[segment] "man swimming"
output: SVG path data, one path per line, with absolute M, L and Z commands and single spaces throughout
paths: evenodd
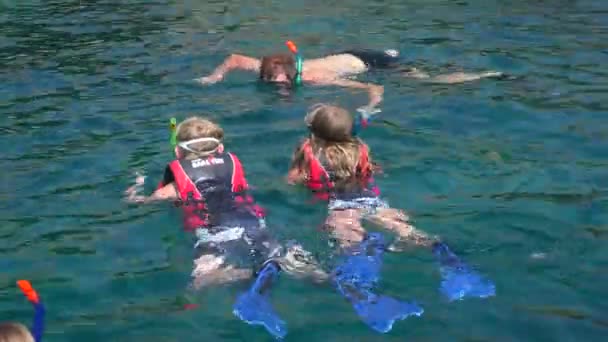
M 299 82 L 320 86 L 332 85 L 367 90 L 369 97 L 369 103 L 364 109 L 371 111 L 382 101 L 384 90 L 383 86 L 371 83 L 365 83 L 351 79 L 357 75 L 375 69 L 393 69 L 401 71 L 403 76 L 439 83 L 457 83 L 477 80 L 482 78 L 502 76 L 501 72 L 467 73 L 456 73 L 437 76 L 433 77 L 415 68 L 403 68 L 400 64 L 400 59 L 398 51 L 394 50 L 376 51 L 372 50 L 348 50 L 318 58 L 310 59 L 298 62 L 299 55 L 292 42 L 287 42 L 293 54 L 281 53 L 263 56 L 261 60 L 256 58 L 238 54 L 232 54 L 209 75 L 195 80 L 203 84 L 213 84 L 223 79 L 227 73 L 233 70 L 243 70 L 258 73 L 261 80 L 267 82 L 291 85 Z

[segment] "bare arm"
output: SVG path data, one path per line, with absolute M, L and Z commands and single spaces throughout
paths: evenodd
M 136 179 L 136 184 L 128 188 L 125 192 L 126 197 L 125 200 L 131 203 L 143 203 L 143 204 L 155 201 L 168 200 L 178 200 L 178 195 L 177 191 L 173 182 L 168 184 L 161 188 L 156 190 L 151 196 L 139 195 L 137 194 L 138 188 L 142 186 L 144 182 L 144 177 L 139 175 Z
M 384 88 L 383 86 L 370 83 L 364 83 L 356 81 L 343 79 L 336 79 L 316 80 L 318 81 L 313 82 L 320 85 L 332 85 L 345 87 L 357 89 L 364 89 L 368 91 L 369 95 L 369 102 L 367 108 L 372 109 L 381 102 L 383 98 Z
M 213 71 L 213 73 L 208 76 L 195 79 L 203 84 L 212 84 L 222 80 L 227 73 L 233 70 L 243 70 L 255 72 L 259 72 L 261 60 L 243 55 L 233 54 L 224 60 L 224 62 Z

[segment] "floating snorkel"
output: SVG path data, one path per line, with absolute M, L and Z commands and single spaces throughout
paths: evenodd
M 172 148 L 175 148 L 177 144 L 176 137 L 177 139 L 177 132 L 176 127 L 177 129 L 177 123 L 176 118 L 171 118 L 170 121 L 170 146 L 171 144 Z
M 302 81 L 302 79 L 301 74 L 302 76 L 303 61 L 301 56 L 296 46 L 292 41 L 288 40 L 286 44 L 290 51 L 294 54 L 296 61 L 296 73 L 294 81 L 293 81 L 295 85 L 300 85 Z
M 44 329 L 44 323 L 45 309 L 37 293 L 31 285 L 29 281 L 25 280 L 20 280 L 16 283 L 27 299 L 34 305 L 35 313 L 31 329 L 30 331 L 36 342 L 41 342 Z

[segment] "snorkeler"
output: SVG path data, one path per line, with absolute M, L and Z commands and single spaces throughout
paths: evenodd
M 433 77 L 415 68 L 408 68 L 401 70 L 399 53 L 395 50 L 376 51 L 372 50 L 352 50 L 344 51 L 318 58 L 303 60 L 293 43 L 289 40 L 287 44 L 293 54 L 281 53 L 265 56 L 260 59 L 238 54 L 232 54 L 208 76 L 196 79 L 203 84 L 213 84 L 223 79 L 227 73 L 233 70 L 243 70 L 257 73 L 262 81 L 289 85 L 303 83 L 321 86 L 338 86 L 366 90 L 369 95 L 369 103 L 362 110 L 369 112 L 376 111 L 375 107 L 382 101 L 384 89 L 381 85 L 361 82 L 349 79 L 357 75 L 373 69 L 391 69 L 403 71 L 402 76 L 440 83 L 457 83 L 477 80 L 482 78 L 502 76 L 501 72 L 467 73 L 455 73 Z
M 248 323 L 264 325 L 274 336 L 282 336 L 285 332 L 284 322 L 275 314 L 266 298 L 267 288 L 281 270 L 291 274 L 314 275 L 321 279 L 326 275 L 310 262 L 301 260 L 309 255 L 296 244 L 286 251 L 270 236 L 266 228 L 264 209 L 256 204 L 250 193 L 243 167 L 235 154 L 225 150 L 223 145 L 224 131 L 220 126 L 204 118 L 192 117 L 177 125 L 175 154 L 177 159 L 167 165 L 163 179 L 151 196 L 138 195 L 137 190 L 143 183 L 143 177 L 139 176 L 135 185 L 126 190 L 127 202 L 143 203 L 161 200 L 171 200 L 184 209 L 184 228 L 196 234 L 195 250 L 197 255 L 194 261 L 193 286 L 196 290 L 206 285 L 230 282 L 251 278 L 258 271 L 257 278 L 251 291 L 241 296 L 235 306 L 235 314 Z
M 371 247 L 362 248 L 379 260 L 362 269 L 374 269 L 376 273 L 373 278 L 377 279 L 378 265 L 381 251 L 388 249 L 380 237 L 368 234 L 362 224 L 364 219 L 396 233 L 399 241 L 406 241 L 432 249 L 439 260 L 442 278 L 441 291 L 451 300 L 461 299 L 467 296 L 485 297 L 494 295 L 494 285 L 477 274 L 448 249 L 447 245 L 417 229 L 408 222 L 409 218 L 402 210 L 391 208 L 388 203 L 380 198 L 379 188 L 375 185 L 373 177 L 378 168 L 373 162 L 369 148 L 365 142 L 353 134 L 355 120 L 347 110 L 333 105 L 317 104 L 307 114 L 305 120 L 309 130 L 309 136 L 299 145 L 294 153 L 287 179 L 290 184 L 304 184 L 314 193 L 315 197 L 328 203 L 328 215 L 324 225 L 343 250 L 361 249 L 360 244 Z M 357 311 L 367 323 L 375 329 L 383 332 L 390 327 L 395 319 L 402 319 L 412 314 L 420 315 L 422 311 L 415 305 L 380 296 L 393 311 L 378 307 L 378 297 L 373 295 L 374 300 L 364 303 L 365 310 L 361 312 L 361 302 L 353 303 Z M 351 280 L 364 278 L 354 265 L 361 262 L 370 263 L 369 258 L 359 258 L 353 255 L 340 267 L 347 276 L 337 277 L 340 290 L 344 295 L 342 283 L 350 284 L 352 289 Z M 371 311 L 385 316 L 377 316 L 370 322 L 362 313 L 369 315 Z M 367 292 L 373 282 L 365 284 Z M 351 300 L 357 296 L 346 296 Z
M 30 330 L 21 323 L 7 322 L 0 322 L 0 341 L 13 342 L 41 342 L 44 329 L 44 324 L 45 308 L 37 293 L 31 285 L 29 281 L 25 280 L 20 280 L 16 283 L 27 299 L 33 305 L 35 312 L 32 326 Z
M 363 240 L 366 233 L 361 223 L 362 218 L 371 220 L 395 232 L 401 237 L 424 245 L 430 243 L 430 239 L 423 233 L 408 223 L 408 216 L 401 210 L 391 208 L 379 197 L 380 192 L 373 179 L 374 171 L 379 171 L 378 166 L 373 163 L 369 147 L 360 139 L 352 135 L 354 124 L 354 120 L 350 113 L 343 108 L 324 104 L 316 104 L 306 116 L 305 121 L 311 134 L 299 145 L 294 154 L 288 175 L 288 181 L 292 184 L 304 184 L 314 193 L 316 198 L 329 201 L 329 214 L 325 224 L 342 247 L 348 247 Z

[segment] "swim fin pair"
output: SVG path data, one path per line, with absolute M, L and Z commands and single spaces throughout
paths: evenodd
M 382 257 L 385 247 L 383 237 L 379 234 L 370 234 L 364 241 L 350 250 L 344 262 L 337 267 L 334 272 L 334 282 L 339 292 L 351 302 L 355 310 L 365 323 L 378 332 L 389 332 L 397 319 L 404 319 L 411 315 L 421 315 L 424 310 L 415 304 L 400 301 L 391 297 L 376 294 L 371 291 L 379 279 Z M 248 324 L 264 326 L 267 331 L 276 338 L 283 338 L 287 333 L 286 323 L 275 313 L 268 299 L 268 289 L 279 273 L 279 267 L 273 262 L 269 262 L 262 268 L 251 288 L 239 296 L 233 308 L 234 314 Z
M 425 311 L 414 302 L 406 302 L 387 296 L 375 294 L 372 290 L 379 280 L 382 263 L 382 257 L 387 246 L 381 234 L 370 233 L 363 242 L 350 249 L 342 263 L 335 268 L 333 281 L 337 289 L 352 305 L 359 317 L 371 328 L 382 333 L 389 332 L 396 320 L 402 320 L 410 316 L 420 316 Z M 253 325 L 262 325 L 276 338 L 283 338 L 287 333 L 286 323 L 275 313 L 268 299 L 268 290 L 280 272 L 279 266 L 274 262 L 268 262 L 262 268 L 250 290 L 239 296 L 233 310 L 234 314 L 242 320 Z M 461 300 L 467 297 L 485 298 L 495 295 L 495 284 L 481 276 L 454 254 L 444 242 L 436 242 L 433 246 L 433 252 L 439 261 L 442 280 L 440 290 L 450 301 Z
M 344 262 L 337 267 L 334 272 L 334 282 L 339 292 L 350 301 L 357 313 L 363 321 L 375 330 L 384 333 L 390 331 L 395 321 L 399 319 L 404 319 L 412 315 L 420 316 L 424 310 L 414 303 L 408 303 L 386 296 L 374 294 L 372 290 L 379 278 L 383 254 L 386 246 L 381 234 L 369 234 L 364 241 L 350 250 Z M 262 325 L 270 334 L 279 339 L 285 337 L 287 333 L 286 323 L 275 313 L 268 299 L 268 290 L 281 270 L 275 262 L 267 262 L 259 273 L 254 283 L 248 291 L 239 295 L 233 309 L 233 313 L 244 322 L 253 325 Z
M 425 311 L 414 302 L 405 302 L 394 298 L 373 293 L 372 289 L 379 280 L 382 256 L 386 248 L 382 235 L 375 233 L 367 236 L 365 240 L 350 251 L 344 262 L 337 267 L 334 272 L 335 276 L 334 281 L 339 292 L 352 303 L 353 307 L 362 320 L 373 329 L 382 333 L 390 331 L 395 321 L 404 319 L 410 316 L 420 316 Z M 474 297 L 485 298 L 495 295 L 495 284 L 481 276 L 454 254 L 445 243 L 438 242 L 433 245 L 433 252 L 439 261 L 442 279 L 440 289 L 443 295 L 447 297 L 449 301 L 461 300 L 467 297 Z

